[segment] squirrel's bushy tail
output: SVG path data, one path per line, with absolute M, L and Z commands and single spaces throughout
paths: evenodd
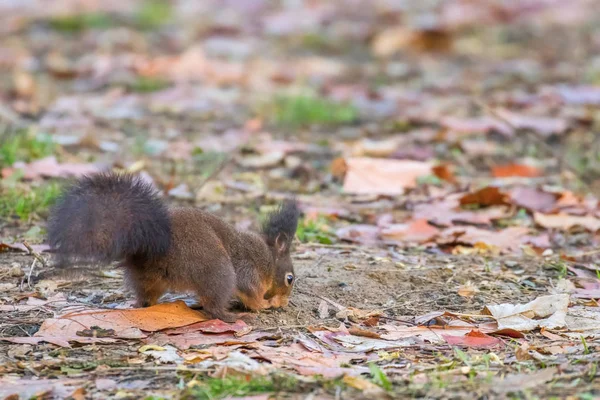
M 48 229 L 49 244 L 58 257 L 60 263 L 81 262 L 91 263 L 117 261 L 129 257 L 148 259 L 160 257 L 166 254 L 171 244 L 171 225 L 168 211 L 153 187 L 139 177 L 129 174 L 102 173 L 83 177 L 64 192 L 51 212 Z

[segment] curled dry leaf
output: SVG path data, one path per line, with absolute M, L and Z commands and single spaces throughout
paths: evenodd
M 530 331 L 537 328 L 555 329 L 565 327 L 566 323 L 565 319 L 567 314 L 567 310 L 569 303 L 569 294 L 555 294 L 557 295 L 542 296 L 526 304 L 511 304 L 489 305 L 484 308 L 483 313 L 492 316 L 497 320 L 499 329 L 514 329 L 520 331 Z

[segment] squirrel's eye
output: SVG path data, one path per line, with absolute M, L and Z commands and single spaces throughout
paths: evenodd
M 294 278 L 293 274 L 287 274 L 286 277 L 286 282 L 288 286 L 291 285 L 294 279 Z

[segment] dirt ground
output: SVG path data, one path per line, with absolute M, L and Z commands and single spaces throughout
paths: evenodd
M 0 3 L 0 364 L 0 398 L 142 399 L 384 399 L 388 398 L 491 399 L 599 399 L 600 281 L 600 17 L 596 0 L 554 1 L 323 1 L 59 0 Z M 134 310 L 134 297 L 123 286 L 123 272 L 111 264 L 92 269 L 56 270 L 46 242 L 46 227 L 51 206 L 68 181 L 80 175 L 107 169 L 137 173 L 160 190 L 166 204 L 196 207 L 212 212 L 240 229 L 258 230 L 260 221 L 280 200 L 295 197 L 302 212 L 292 252 L 296 278 L 289 306 L 257 312 L 245 325 L 206 321 L 186 308 L 157 317 L 148 310 Z M 161 300 L 163 304 L 194 303 L 192 295 L 173 292 Z M 97 324 L 85 322 L 79 312 L 109 316 Z

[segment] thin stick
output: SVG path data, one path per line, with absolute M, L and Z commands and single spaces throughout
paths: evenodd
M 36 251 L 35 251 L 27 241 L 23 240 L 22 243 L 28 250 L 30 255 L 31 255 L 37 259 L 46 269 L 48 266 L 44 258 Z
M 35 265 L 38 260 L 39 259 L 35 258 L 34 259 L 30 268 L 30 270 L 27 277 L 27 284 L 30 289 L 31 287 L 31 276 L 34 269 Z

